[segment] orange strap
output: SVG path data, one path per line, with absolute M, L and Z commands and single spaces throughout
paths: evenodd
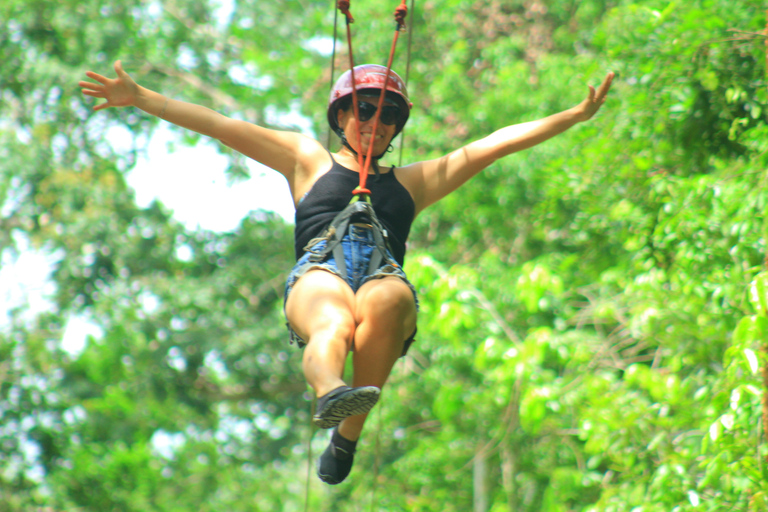
M 386 85 L 388 84 L 397 41 L 401 30 L 405 29 L 405 18 L 407 14 L 406 0 L 401 0 L 400 6 L 396 9 L 394 14 L 396 25 L 388 61 L 384 85 L 381 91 L 376 112 L 374 116 L 371 141 L 364 161 L 361 150 L 358 154 L 360 185 L 353 191 L 354 195 L 364 194 L 369 196 L 371 192 L 366 187 L 366 182 L 372 156 L 374 137 L 378 127 L 380 114 L 386 95 Z M 350 5 L 349 0 L 339 0 L 337 5 L 340 11 L 345 15 L 347 23 L 347 34 L 352 84 L 353 107 L 355 118 L 355 125 L 358 136 L 358 141 L 361 141 L 358 100 L 354 71 L 354 61 L 352 45 L 351 29 L 350 25 L 354 20 L 349 9 Z

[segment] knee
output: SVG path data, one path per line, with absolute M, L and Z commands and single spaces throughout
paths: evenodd
M 351 341 L 354 335 L 356 324 L 355 320 L 351 312 L 339 310 L 333 310 L 329 309 L 319 315 L 315 322 L 314 331 L 314 335 L 323 335 L 338 339 L 342 339 L 346 341 Z

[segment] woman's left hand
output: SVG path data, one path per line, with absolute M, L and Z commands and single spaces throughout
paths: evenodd
M 613 72 L 609 72 L 603 82 L 596 91 L 593 86 L 589 85 L 589 94 L 587 98 L 574 108 L 577 116 L 579 122 L 589 120 L 597 112 L 605 101 L 615 75 Z

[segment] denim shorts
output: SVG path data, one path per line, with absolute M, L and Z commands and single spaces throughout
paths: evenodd
M 368 275 L 368 268 L 370 260 L 376 248 L 373 232 L 371 227 L 350 223 L 347 235 L 341 241 L 345 259 L 346 282 L 356 294 L 361 286 L 370 280 L 392 276 L 398 277 L 404 281 L 412 291 L 417 310 L 418 312 L 418 300 L 415 288 L 410 282 L 402 268 L 387 249 L 387 257 L 383 259 L 381 266 Z M 326 247 L 327 239 L 320 238 L 311 241 L 307 247 L 305 253 L 297 262 L 287 278 L 284 299 L 284 306 L 293 287 L 300 277 L 309 271 L 318 269 L 326 271 L 342 278 L 332 252 L 327 255 L 322 261 L 310 261 L 311 257 Z M 296 343 L 301 348 L 307 344 L 286 322 L 289 331 L 291 343 Z M 415 338 L 416 330 L 406 341 L 401 355 L 405 355 L 408 349 Z

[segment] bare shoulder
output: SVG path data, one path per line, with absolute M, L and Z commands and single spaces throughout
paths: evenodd
M 296 153 L 297 157 L 295 170 L 293 174 L 293 180 L 289 179 L 289 183 L 295 204 L 297 204 L 299 199 L 311 189 L 315 182 L 331 168 L 332 164 L 332 160 L 329 151 L 317 141 L 308 136 L 300 135 L 296 142 Z

